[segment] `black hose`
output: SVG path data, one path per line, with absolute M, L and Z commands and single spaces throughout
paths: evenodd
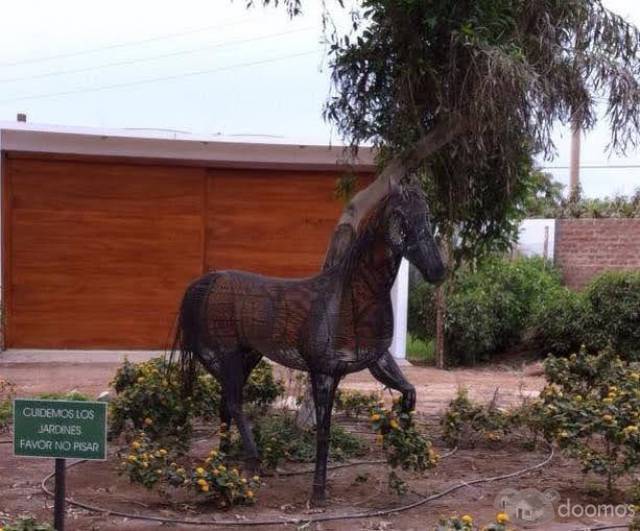
M 276 518 L 252 520 L 198 520 L 152 516 L 148 516 L 107 509 L 68 499 L 66 501 L 71 505 L 90 511 L 126 518 L 177 524 L 207 526 L 229 526 L 227 527 L 274 525 L 310 523 L 379 517 L 406 511 L 443 497 L 448 494 L 467 486 L 482 483 L 486 483 L 520 476 L 532 471 L 543 467 L 550 462 L 554 455 L 554 450 L 550 447 L 550 452 L 544 460 L 536 464 L 511 473 L 464 482 L 452 486 L 439 493 L 424 497 L 417 501 L 401 506 L 385 509 L 342 515 L 322 515 Z M 41 483 L 42 490 L 49 496 L 54 496 L 45 484 L 54 476 L 53 472 L 43 479 Z M 81 460 L 70 464 L 67 468 L 73 467 L 85 462 Z

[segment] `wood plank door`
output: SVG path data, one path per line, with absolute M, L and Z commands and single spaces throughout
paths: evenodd
M 343 208 L 343 202 L 335 197 L 336 180 L 340 174 L 336 172 L 264 170 L 232 170 L 210 169 L 207 190 L 207 239 L 205 263 L 205 269 L 239 269 L 274 276 L 295 278 L 313 275 L 320 271 L 333 228 Z
M 64 348 L 164 348 L 168 341 L 181 296 L 188 282 L 202 272 L 204 247 L 203 204 L 206 169 L 105 162 L 50 160 L 27 156 L 9 155 L 5 174 L 4 251 L 5 343 L 9 347 Z

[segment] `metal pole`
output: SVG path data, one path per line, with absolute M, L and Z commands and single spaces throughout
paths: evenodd
M 55 486 L 54 509 L 54 527 L 55 531 L 64 531 L 65 527 L 64 521 L 65 519 L 65 489 L 66 491 L 65 478 L 66 468 L 65 463 L 66 459 L 57 458 L 55 461 Z

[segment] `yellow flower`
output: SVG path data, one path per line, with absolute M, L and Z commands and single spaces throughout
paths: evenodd
M 138 441 L 134 441 L 131 445 L 133 449 L 138 449 L 142 446 L 141 445 Z
M 208 484 L 204 484 L 206 485 L 201 485 L 200 488 L 203 492 L 209 492 L 210 488 Z
M 202 478 L 197 480 L 197 484 L 201 486 L 208 485 L 208 482 L 204 479 Z
M 501 512 L 497 514 L 496 518 L 496 522 L 499 524 L 504 524 L 509 521 L 509 519 L 508 515 L 504 512 Z
M 159 451 L 159 452 L 161 456 L 165 456 L 167 454 L 167 450 L 162 448 Z
M 623 432 L 628 435 L 629 434 L 633 433 L 637 433 L 639 430 L 637 426 L 633 425 L 629 425 L 623 429 Z
M 254 482 L 258 482 L 260 481 L 260 477 L 257 475 L 256 475 L 252 477 L 252 479 Z
M 376 441 L 378 444 L 382 444 L 384 439 L 382 435 L 380 434 L 379 433 L 376 437 Z
M 471 516 L 467 514 L 467 515 L 462 516 L 461 520 L 463 524 L 467 525 L 471 525 L 473 522 L 473 520 Z
M 212 450 L 209 455 L 214 458 L 218 455 L 218 454 L 217 450 Z
M 393 418 L 390 422 L 390 427 L 393 429 L 399 429 L 399 425 L 397 421 L 394 419 Z
M 248 498 L 253 498 L 254 496 L 254 494 L 252 490 L 248 490 L 246 494 Z
M 613 402 L 613 398 L 609 397 L 607 397 L 602 400 L 604 404 L 609 405 L 611 405 Z
M 370 418 L 372 422 L 376 422 L 380 420 L 381 416 L 378 414 L 372 414 Z
M 196 470 L 196 474 L 200 476 L 202 476 L 206 473 L 205 472 L 204 468 L 200 467 L 197 467 Z
M 223 465 L 221 465 L 218 467 L 221 472 L 224 472 L 226 469 L 227 468 Z
M 138 377 L 137 379 L 137 383 L 141 384 L 142 383 L 144 382 L 144 377 Z
M 602 416 L 602 419 L 606 422 L 611 422 L 613 421 L 613 417 L 610 415 L 608 414 L 606 414 Z
M 244 478 L 242 478 L 241 481 L 242 484 L 246 484 L 247 482 L 248 481 Z
M 130 462 L 134 462 L 137 461 L 137 457 L 134 455 L 130 455 L 129 454 L 128 459 Z
M 145 425 L 150 426 L 153 424 L 153 420 L 151 418 L 147 417 L 146 419 L 145 417 L 144 423 Z
M 149 467 L 149 463 L 147 462 L 143 462 L 142 465 L 142 467 L 146 469 L 147 468 Z

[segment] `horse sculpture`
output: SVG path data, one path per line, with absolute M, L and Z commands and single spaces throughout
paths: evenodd
M 252 472 L 258 468 L 258 454 L 249 423 L 242 410 L 243 387 L 252 370 L 263 355 L 279 364 L 310 373 L 316 416 L 317 440 L 315 469 L 311 502 L 317 504 L 324 502 L 331 416 L 335 392 L 339 382 L 346 374 L 369 368 L 374 376 L 387 386 L 403 393 L 403 407 L 412 410 L 415 404 L 415 389 L 404 377 L 389 352 L 393 334 L 393 314 L 390 293 L 402 256 L 414 264 L 428 281 L 437 282 L 443 278 L 445 269 L 431 230 L 427 203 L 421 190 L 413 187 L 399 187 L 392 190 L 360 225 L 355 239 L 345 254 L 331 267 L 315 276 L 302 279 L 280 279 L 239 271 L 213 271 L 197 279 L 187 287 L 180 309 L 175 347 L 180 349 L 181 378 L 187 389 L 194 378 L 195 362 L 199 362 L 220 382 L 222 390 L 221 421 L 229 424 L 232 418 L 237 424 L 245 449 L 247 469 Z

